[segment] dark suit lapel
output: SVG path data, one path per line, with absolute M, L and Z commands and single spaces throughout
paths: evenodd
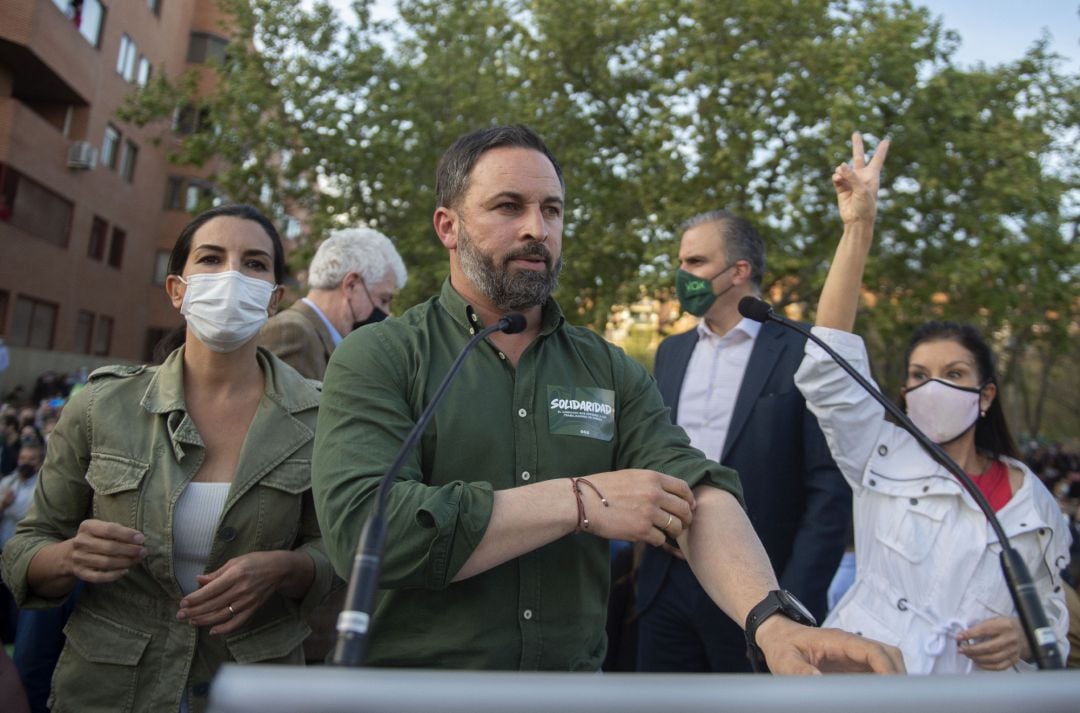
M 738 394 L 720 460 L 724 462 L 728 457 L 729 451 L 737 439 L 779 358 L 785 346 L 781 338 L 783 334 L 782 329 L 766 322 L 762 327 L 755 341 Z
M 679 399 L 689 363 L 695 346 L 698 340 L 698 334 L 696 328 L 682 336 L 673 337 L 673 341 L 670 357 L 670 362 L 664 365 L 664 374 L 660 376 L 660 384 L 663 400 L 671 409 L 671 421 L 677 424 Z

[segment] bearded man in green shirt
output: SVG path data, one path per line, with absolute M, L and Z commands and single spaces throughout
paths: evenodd
M 450 275 L 439 295 L 395 318 L 354 332 L 335 350 L 325 376 L 315 444 L 313 491 L 326 547 L 338 573 L 348 576 L 361 526 L 372 508 L 379 480 L 458 353 L 475 332 L 516 310 L 527 316 L 528 328 L 517 334 L 495 333 L 471 354 L 389 493 L 387 544 L 369 642 L 368 664 L 405 667 L 597 671 L 607 648 L 604 629 L 609 575 L 607 538 L 660 544 L 675 537 L 709 595 L 736 621 L 745 621 L 752 608 L 778 587 L 766 555 L 744 513 L 737 476 L 691 447 L 683 430 L 671 424 L 654 383 L 643 367 L 590 331 L 567 324 L 552 294 L 562 262 L 564 183 L 559 163 L 536 134 L 521 125 L 483 129 L 459 138 L 439 162 L 433 227 L 450 256 Z M 895 671 L 904 669 L 898 651 L 839 631 L 809 628 L 783 616 L 770 616 L 757 628 L 756 641 L 773 672 L 808 673 L 829 669 Z

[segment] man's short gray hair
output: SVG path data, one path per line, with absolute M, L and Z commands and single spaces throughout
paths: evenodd
M 724 240 L 725 256 L 729 265 L 739 260 L 746 260 L 751 268 L 751 282 L 760 291 L 766 264 L 764 244 L 759 233 L 749 221 L 726 210 L 714 210 L 695 215 L 684 222 L 679 229 L 680 235 L 690 229 L 708 223 L 718 223 Z
M 378 231 L 368 227 L 354 227 L 334 231 L 318 248 L 309 268 L 308 283 L 312 289 L 333 289 L 339 286 L 349 272 L 359 273 L 369 287 L 384 278 L 388 272 L 393 272 L 396 290 L 405 286 L 407 275 L 405 265 L 390 239 Z

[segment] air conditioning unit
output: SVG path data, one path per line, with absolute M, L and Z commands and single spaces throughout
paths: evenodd
M 95 166 L 97 157 L 97 150 L 91 143 L 84 141 L 79 141 L 72 144 L 69 149 L 67 164 L 68 168 L 79 169 L 90 169 Z

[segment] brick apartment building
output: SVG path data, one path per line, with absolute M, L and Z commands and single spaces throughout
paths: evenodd
M 196 199 L 211 188 L 189 169 L 179 169 L 166 162 L 165 147 L 152 143 L 161 127 L 144 130 L 117 120 L 115 113 L 127 94 L 161 72 L 171 77 L 224 52 L 219 11 L 214 0 L 3 0 L 0 4 L 0 335 L 11 349 L 13 367 L 20 353 L 45 357 L 79 354 L 89 364 L 122 360 L 143 361 L 160 335 L 179 322 L 162 286 L 168 254 Z

